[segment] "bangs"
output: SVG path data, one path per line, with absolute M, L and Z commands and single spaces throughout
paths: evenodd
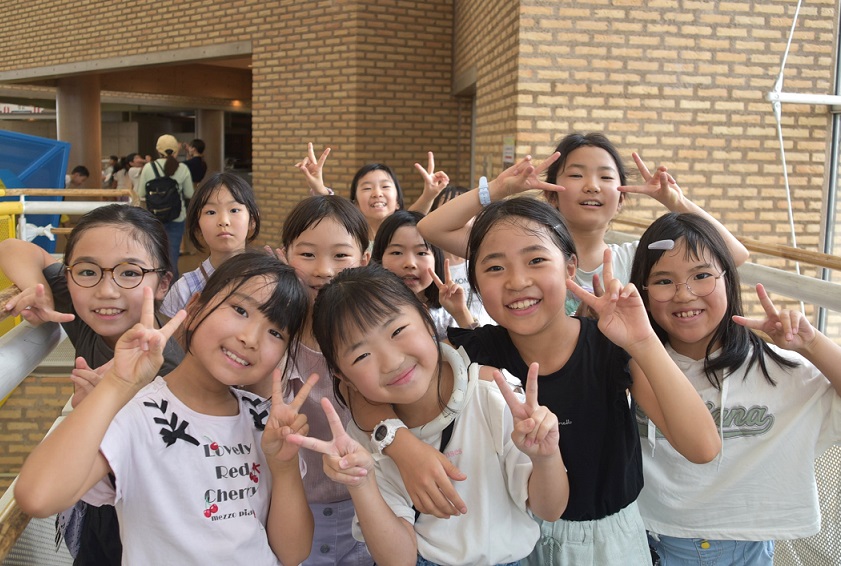
M 338 346 L 346 345 L 351 335 L 358 332 L 365 333 L 379 326 L 400 312 L 398 305 L 405 303 L 404 297 L 389 292 L 389 289 L 376 289 L 372 286 L 365 289 L 354 289 L 354 295 L 348 294 L 336 302 L 330 305 L 330 316 L 334 321 L 334 352 L 338 350 Z

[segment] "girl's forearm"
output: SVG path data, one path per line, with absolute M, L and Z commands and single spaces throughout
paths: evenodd
M 419 221 L 417 227 L 422 236 L 429 242 L 445 251 L 460 257 L 466 257 L 469 232 L 468 222 L 483 209 L 478 196 L 478 190 L 474 189 L 449 201 Z
M 534 514 L 543 520 L 553 522 L 559 519 L 565 510 L 568 502 L 569 494 L 569 484 L 566 469 L 559 451 L 557 456 L 533 460 L 533 467 L 528 486 L 529 507 Z
M 670 357 L 658 339 L 654 337 L 636 345 L 629 351 L 639 371 L 633 372 L 634 382 L 631 388 L 632 394 L 657 427 L 662 431 L 674 448 L 693 463 L 703 463 L 711 461 L 720 452 L 721 442 L 716 426 L 708 409 L 692 385 Z
M 735 265 L 739 266 L 745 263 L 749 258 L 749 253 L 746 247 L 719 221 L 691 200 L 685 197 L 683 197 L 677 206 L 671 207 L 671 212 L 690 213 L 695 214 L 702 217 L 712 224 L 724 240 L 733 258 Z
M 383 498 L 376 483 L 373 473 L 363 485 L 349 488 L 358 521 L 363 533 L 366 544 L 371 555 L 378 565 L 414 565 L 417 561 L 417 538 L 412 525 L 395 515 Z
M 841 396 L 841 347 L 821 333 L 816 331 L 816 337 L 812 344 L 809 348 L 798 352 L 808 360 L 828 379 L 838 395 Z
M 22 467 L 15 489 L 15 495 L 22 509 L 33 516 L 48 516 L 68 508 L 74 504 L 109 471 L 107 462 L 99 451 L 102 440 L 114 417 L 137 391 L 105 377 L 83 402 L 60 423 L 32 452 Z
M 14 239 L 0 240 L 0 269 L 12 283 L 22 290 L 32 287 L 38 284 L 44 284 L 47 292 L 50 291 L 42 272 L 49 265 L 57 262 L 45 250 L 31 243 Z
M 314 525 L 312 514 L 306 499 L 297 458 L 282 468 L 272 467 L 272 496 L 266 528 L 269 542 L 275 554 L 282 564 L 299 564 L 305 560 L 310 552 L 312 544 Z

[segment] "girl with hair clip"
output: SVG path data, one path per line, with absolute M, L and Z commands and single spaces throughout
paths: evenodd
M 63 263 L 56 260 L 41 248 L 28 242 L 12 239 L 0 241 L 0 269 L 22 292 L 6 304 L 6 311 L 12 315 L 20 315 L 31 324 L 40 324 L 46 321 L 61 323 L 75 349 L 77 358 L 71 376 L 75 391 L 70 403 L 76 408 L 90 392 L 110 366 L 118 338 L 141 320 L 144 289 L 149 288 L 156 301 L 163 298 L 172 279 L 167 235 L 161 222 L 145 209 L 121 204 L 111 204 L 93 210 L 82 216 L 68 237 Z M 111 506 L 92 507 L 81 502 L 58 517 L 57 526 L 77 564 L 121 564 L 121 545 L 116 514 Z M 163 364 L 159 372 L 165 376 L 180 363 L 184 354 L 175 340 L 168 340 L 163 350 Z
M 492 180 L 481 202 L 491 201 L 476 218 L 467 245 L 470 283 L 480 292 L 486 309 L 499 326 L 486 326 L 470 331 L 450 329 L 449 340 L 465 349 L 472 359 L 523 375 L 530 363 L 538 362 L 542 371 L 539 401 L 557 415 L 562 427 L 561 444 L 570 481 L 570 503 L 559 522 L 541 522 L 541 538 L 528 562 L 535 564 L 643 564 L 650 561 L 645 531 L 635 502 L 643 483 L 640 444 L 632 409 L 638 404 L 648 412 L 684 457 L 694 462 L 710 462 L 719 451 L 720 441 L 710 414 L 693 388 L 667 354 L 653 331 L 636 288 L 612 278 L 610 251 L 605 252 L 605 293 L 598 298 L 574 283 L 576 245 L 556 209 L 532 198 L 504 198 L 530 189 L 563 190 L 538 178 L 539 174 L 560 156 L 556 153 L 537 167 L 527 157 Z M 406 475 L 412 475 L 411 492 L 441 513 L 471 512 L 459 499 L 453 499 L 445 475 L 455 476 L 451 469 L 415 458 L 411 448 L 398 448 L 392 455 Z M 439 209 L 435 214 L 463 218 L 480 199 L 476 189 Z M 567 316 L 563 303 L 568 288 L 599 317 L 599 321 Z
M 350 200 L 360 209 L 369 225 L 369 240 L 373 241 L 384 219 L 397 210 L 404 210 L 404 198 L 402 189 L 393 170 L 387 165 L 380 163 L 369 163 L 360 168 L 353 177 L 350 186 Z M 433 152 L 428 152 L 428 166 L 425 170 L 420 164 L 415 163 L 415 167 L 424 180 L 424 188 L 420 198 L 408 209 L 426 214 L 432 204 L 433 200 L 449 183 L 449 177 L 442 171 L 435 171 Z M 308 155 L 295 165 L 304 175 L 311 195 L 334 195 L 333 190 L 325 186 L 323 179 L 323 167 L 331 148 L 325 148 L 320 157 L 316 159 L 312 143 L 308 143 Z
M 439 343 L 426 307 L 395 275 L 376 265 L 345 270 L 319 293 L 313 315 L 313 329 L 332 373 L 340 404 L 348 392 L 373 404 L 389 404 L 420 442 L 439 448 L 471 474 L 461 486 L 464 498 L 472 505 L 474 513 L 445 520 L 416 513 L 393 461 L 368 452 L 367 445 L 385 440 L 380 430 L 366 431 L 351 422 L 346 433 L 327 398 L 320 402 L 330 421 L 333 438 L 330 442 L 293 435 L 287 440 L 324 454 L 324 471 L 329 477 L 348 486 L 357 513 L 353 531 L 365 540 L 377 564 L 462 565 L 516 564 L 529 553 L 539 534 L 531 513 L 550 520 L 558 517 L 566 505 L 569 489 L 558 443 L 558 421 L 550 411 L 538 404 L 537 365 L 529 369 L 525 402 L 512 391 L 500 372 L 471 362 L 465 353 Z M 508 380 L 519 386 L 518 380 L 508 375 Z
M 146 186 L 148 182 L 160 175 L 171 177 L 177 182 L 179 194 L 181 198 L 181 210 L 178 216 L 172 220 L 164 223 L 169 239 L 169 255 L 173 270 L 174 279 L 178 279 L 178 263 L 181 242 L 184 232 L 184 223 L 186 216 L 186 209 L 185 202 L 193 197 L 194 187 L 190 171 L 187 166 L 177 160 L 177 156 L 181 145 L 174 136 L 167 134 L 160 136 L 156 143 L 156 149 L 160 157 L 145 164 L 142 169 L 135 187 L 135 191 L 142 200 L 146 195 Z
M 319 291 L 344 269 L 368 264 L 368 224 L 359 209 L 346 199 L 336 196 L 312 196 L 298 203 L 285 219 L 282 234 L 283 253 L 288 264 L 296 270 L 308 293 L 309 308 L 300 343 L 286 380 L 288 396 L 299 394 L 306 387 L 306 379 L 313 374 L 318 374 L 320 379 L 303 401 L 299 412 L 307 416 L 312 437 L 323 440 L 330 439 L 330 426 L 319 403 L 320 398 L 333 396 L 333 387 L 326 361 L 312 332 L 312 305 Z M 347 488 L 330 480 L 324 473 L 319 455 L 305 450 L 300 456 L 307 470 L 303 480 L 306 495 L 315 523 L 311 552 L 304 564 L 308 566 L 326 566 L 330 565 L 359 566 L 372 565 L 372 560 L 365 544 L 354 539 L 351 530 L 354 511 Z M 350 411 L 340 406 L 337 416 L 344 425 L 351 420 Z
M 394 273 L 410 288 L 427 308 L 434 321 L 437 335 L 441 339 L 446 339 L 447 328 L 457 325 L 466 328 L 478 325 L 467 305 L 464 289 L 452 281 L 449 270 L 449 262 L 444 259 L 442 251 L 438 248 L 429 244 L 420 234 L 416 226 L 423 217 L 423 213 L 412 211 L 397 211 L 384 221 L 375 239 L 372 254 L 372 260 Z
M 199 251 L 209 251 L 210 255 L 197 269 L 183 275 L 171 288 L 164 299 L 160 312 L 169 317 L 174 316 L 177 311 L 184 308 L 192 295 L 202 290 L 208 278 L 221 263 L 244 250 L 247 244 L 253 242 L 260 232 L 260 213 L 252 187 L 238 175 L 223 172 L 212 175 L 196 192 L 190 202 L 186 218 L 186 228 L 189 239 Z
M 640 290 L 654 327 L 669 353 L 698 392 L 718 426 L 722 448 L 717 460 L 700 466 L 686 462 L 650 423 L 645 411 L 637 411 L 641 434 L 649 440 L 643 443 L 645 486 L 640 497 L 640 511 L 662 565 L 773 565 L 774 541 L 812 536 L 821 529 L 813 461 L 832 445 L 841 442 L 841 348 L 814 328 L 798 310 L 777 309 L 760 283 L 755 290 L 766 315 L 763 320 L 743 317 L 738 271 L 726 242 L 706 219 L 692 214 L 669 214 L 659 218 L 643 234 L 631 274 L 632 281 Z M 763 331 L 773 343 L 767 344 L 751 330 Z
M 205 289 L 189 306 L 190 316 L 181 311 L 159 331 L 154 326 L 153 291 L 144 288 L 141 319 L 116 342 L 114 363 L 85 403 L 81 404 L 27 457 L 15 487 L 15 499 L 26 513 L 43 517 L 67 507 L 81 497 L 94 505 L 106 503 L 116 505 L 123 542 L 123 564 L 201 564 L 210 556 L 219 563 L 268 564 L 298 564 L 309 553 L 313 521 L 304 495 L 297 447 L 286 440 L 289 433 L 307 434 L 306 417 L 297 413 L 309 385 L 288 405 L 283 402 L 280 363 L 287 351 L 291 360 L 307 308 L 307 296 L 293 269 L 266 255 L 246 252 L 226 262 L 211 276 Z M 162 361 L 162 347 L 185 317 L 187 352 L 183 361 L 164 378 L 155 376 Z M 275 396 L 265 423 L 253 411 L 255 400 L 234 387 L 258 382 L 273 372 Z M 106 480 L 110 473 L 117 480 L 112 484 Z
M 625 285 L 629 280 L 630 268 L 638 242 L 619 244 L 606 244 L 605 237 L 611 222 L 623 208 L 627 193 L 645 194 L 653 198 L 672 211 L 696 213 L 707 218 L 725 240 L 739 266 L 748 259 L 748 251 L 724 226 L 686 197 L 665 166 L 660 166 L 652 175 L 637 153 L 632 154 L 643 180 L 644 185 L 628 185 L 626 170 L 618 150 L 607 137 L 599 133 L 572 133 L 563 138 L 555 150 L 560 155 L 546 170 L 546 184 L 565 187 L 561 190 L 543 190 L 545 199 L 562 214 L 578 249 L 574 281 L 586 290 L 601 294 L 603 274 L 603 258 L 605 250 L 611 250 L 613 276 Z M 463 209 L 465 214 L 457 219 L 444 215 L 431 214 L 421 225 L 421 230 L 430 241 L 444 250 L 460 255 L 464 255 L 469 232 L 466 222 L 481 210 L 482 204 L 474 197 L 468 200 L 473 204 Z M 571 292 L 567 295 L 566 314 L 574 314 L 582 304 Z

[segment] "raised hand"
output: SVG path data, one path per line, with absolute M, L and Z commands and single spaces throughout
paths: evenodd
M 683 198 L 683 192 L 665 166 L 659 166 L 653 175 L 638 154 L 634 152 L 632 156 L 642 177 L 645 182 L 643 185 L 631 185 L 618 187 L 619 191 L 628 193 L 645 194 L 655 199 L 670 210 L 674 210 L 679 204 Z
M 313 143 L 308 144 L 308 153 L 306 157 L 295 165 L 304 175 L 308 186 L 313 194 L 325 195 L 330 194 L 324 186 L 323 177 L 323 166 L 331 150 L 328 146 L 317 160 L 314 153 Z
M 81 356 L 76 358 L 75 363 L 75 367 L 71 372 L 70 378 L 74 385 L 74 393 L 71 399 L 71 405 L 74 409 L 94 388 L 101 380 L 104 375 L 113 365 L 113 358 L 98 368 L 94 369 L 89 367 L 85 359 Z
M 492 195 L 492 200 L 499 200 L 505 197 L 530 190 L 563 191 L 564 187 L 541 180 L 539 176 L 553 163 L 560 157 L 560 152 L 555 152 L 539 165 L 533 165 L 532 156 L 528 155 L 519 162 L 502 172 L 499 176 L 489 183 L 489 189 Z
M 289 435 L 288 442 L 319 453 L 323 454 L 324 472 L 333 481 L 344 484 L 351 488 L 363 485 L 370 474 L 373 474 L 374 461 L 370 453 L 360 444 L 348 435 L 329 399 L 321 398 L 321 404 L 327 418 L 333 437 L 329 442 L 296 434 Z
M 287 464 L 297 457 L 298 445 L 289 441 L 289 437 L 294 434 L 304 436 L 308 433 L 307 416 L 298 412 L 319 378 L 318 374 L 314 373 L 309 377 L 302 388 L 289 404 L 285 403 L 284 398 L 282 374 L 279 368 L 274 368 L 272 375 L 273 380 L 272 389 L 272 404 L 261 441 L 261 447 L 271 467 L 273 462 L 281 465 Z
M 116 344 L 113 365 L 106 373 L 106 377 L 111 376 L 121 382 L 138 390 L 153 380 L 163 361 L 163 351 L 167 341 L 187 316 L 185 310 L 179 310 L 173 318 L 160 329 L 155 328 L 155 308 L 152 288 L 146 287 L 143 291 L 143 300 L 140 321 L 122 335 Z
M 756 291 L 757 295 L 766 315 L 762 320 L 733 315 L 733 321 L 748 328 L 761 331 L 768 335 L 778 347 L 790 350 L 802 350 L 810 347 L 815 340 L 818 334 L 806 318 L 800 311 L 787 309 L 777 310 L 767 293 L 762 284 L 756 284 Z
M 461 328 L 468 328 L 473 323 L 473 318 L 467 306 L 465 290 L 460 285 L 452 280 L 449 265 L 449 260 L 445 258 L 444 265 L 445 280 L 442 282 L 432 268 L 427 269 L 433 279 L 434 284 L 438 287 L 439 293 L 439 301 L 446 311 L 452 315 Z
M 442 171 L 435 171 L 434 156 L 432 151 L 428 151 L 428 166 L 425 170 L 418 162 L 414 164 L 415 169 L 418 171 L 424 180 L 424 187 L 423 191 L 429 198 L 433 199 L 449 184 L 450 180 L 447 174 Z
M 604 294 L 598 296 L 585 290 L 571 279 L 565 280 L 569 290 L 593 311 L 598 318 L 598 325 L 601 332 L 615 344 L 627 350 L 636 344 L 651 338 L 654 334 L 644 304 L 636 287 L 630 283 L 624 286 L 618 279 L 613 278 L 612 257 L 611 250 L 606 248 L 603 258 L 603 272 Z
M 6 314 L 12 316 L 20 316 L 34 326 L 49 322 L 63 323 L 73 321 L 75 316 L 69 313 L 61 313 L 55 310 L 52 294 L 47 292 L 45 287 L 42 283 L 25 289 L 7 301 L 4 308 Z
M 545 407 L 539 405 L 537 400 L 538 388 L 538 375 L 539 367 L 538 363 L 532 363 L 529 368 L 526 383 L 526 398 L 525 403 L 519 400 L 499 370 L 495 370 L 493 374 L 496 383 L 511 411 L 514 423 L 514 429 L 511 436 L 512 440 L 517 448 L 533 460 L 550 456 L 557 456 L 559 452 L 559 427 L 557 417 Z
M 288 261 L 282 248 L 273 248 L 269 245 L 264 245 L 263 249 L 266 254 L 274 257 L 283 263 L 288 265 Z

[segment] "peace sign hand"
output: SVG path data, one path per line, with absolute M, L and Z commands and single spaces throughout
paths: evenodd
M 528 155 L 519 162 L 505 170 L 497 177 L 489 183 L 489 190 L 492 201 L 500 200 L 505 197 L 531 190 L 556 191 L 564 191 L 564 187 L 541 180 L 539 176 L 553 163 L 560 157 L 560 152 L 555 152 L 539 165 L 533 165 L 532 156 Z
M 623 286 L 621 282 L 613 277 L 612 256 L 610 249 L 606 247 L 603 258 L 603 272 L 604 294 L 598 296 L 582 288 L 571 279 L 565 280 L 568 289 L 594 312 L 598 318 L 598 326 L 602 333 L 614 343 L 627 351 L 633 356 L 631 350 L 634 346 L 655 336 L 642 300 L 636 287 L 630 283 Z
M 428 166 L 426 170 L 418 163 L 414 164 L 415 169 L 418 171 L 424 180 L 424 187 L 423 192 L 433 199 L 449 184 L 450 180 L 447 174 L 442 171 L 435 171 L 434 158 L 433 151 L 428 151 Z
M 308 142 L 308 153 L 306 157 L 295 165 L 304 175 L 308 186 L 313 194 L 318 195 L 325 195 L 330 194 L 324 186 L 323 177 L 323 167 L 326 160 L 331 151 L 329 147 L 324 150 L 317 160 L 314 153 L 313 143 Z
M 325 441 L 292 433 L 288 438 L 289 442 L 310 450 L 322 453 L 323 457 L 324 472 L 333 481 L 346 485 L 350 488 L 362 486 L 367 483 L 368 477 L 373 477 L 374 461 L 370 453 L 359 443 L 348 435 L 329 399 L 321 398 L 321 404 L 327 418 L 333 437 L 332 441 Z
M 618 187 L 618 191 L 630 193 L 644 194 L 652 197 L 665 206 L 670 210 L 676 210 L 684 196 L 682 191 L 673 177 L 668 173 L 668 169 L 664 166 L 658 167 L 653 175 L 649 170 L 638 154 L 634 152 L 632 156 L 645 183 L 644 185 L 638 185 L 622 186 Z
M 284 400 L 282 372 L 276 367 L 272 374 L 273 381 L 272 392 L 272 405 L 261 440 L 261 447 L 270 467 L 287 465 L 291 462 L 297 463 L 298 446 L 288 441 L 289 436 L 293 434 L 306 435 L 309 429 L 306 415 L 298 413 L 301 407 L 319 378 L 319 374 L 312 374 L 290 404 L 286 404 Z
M 493 374 L 496 383 L 511 411 L 514 422 L 514 429 L 511 435 L 512 440 L 517 448 L 532 460 L 559 456 L 559 437 L 558 418 L 548 408 L 538 405 L 537 397 L 538 389 L 538 375 L 539 367 L 538 363 L 532 363 L 529 367 L 526 383 L 526 399 L 524 403 L 519 400 L 499 370 L 495 370 Z
M 15 316 L 19 315 L 33 326 L 37 326 L 46 322 L 66 323 L 75 319 L 75 315 L 68 313 L 61 313 L 55 310 L 52 294 L 47 292 L 47 288 L 41 283 L 21 291 L 6 302 L 3 308 L 3 315 L 0 315 L 0 320 L 6 315 Z
M 115 346 L 113 364 L 103 379 L 115 379 L 122 384 L 138 390 L 152 381 L 163 362 L 163 350 L 168 340 L 186 317 L 186 312 L 182 309 L 164 326 L 159 329 L 155 328 L 155 309 L 152 288 L 146 287 L 143 291 L 143 300 L 140 321 L 122 335 Z
M 817 338 L 817 332 L 814 328 L 800 311 L 787 309 L 777 310 L 767 293 L 762 284 L 756 284 L 756 293 L 765 312 L 766 316 L 763 320 L 749 318 L 741 316 L 733 316 L 733 321 L 743 326 L 766 333 L 774 342 L 777 346 L 788 350 L 803 351 L 811 347 Z
M 444 265 L 445 280 L 442 282 L 432 268 L 428 268 L 428 272 L 432 276 L 434 284 L 438 287 L 439 293 L 439 301 L 446 311 L 451 314 L 461 328 L 468 328 L 473 322 L 473 318 L 467 306 L 466 298 L 466 294 L 462 286 L 452 280 L 449 265 L 449 260 L 445 258 Z

